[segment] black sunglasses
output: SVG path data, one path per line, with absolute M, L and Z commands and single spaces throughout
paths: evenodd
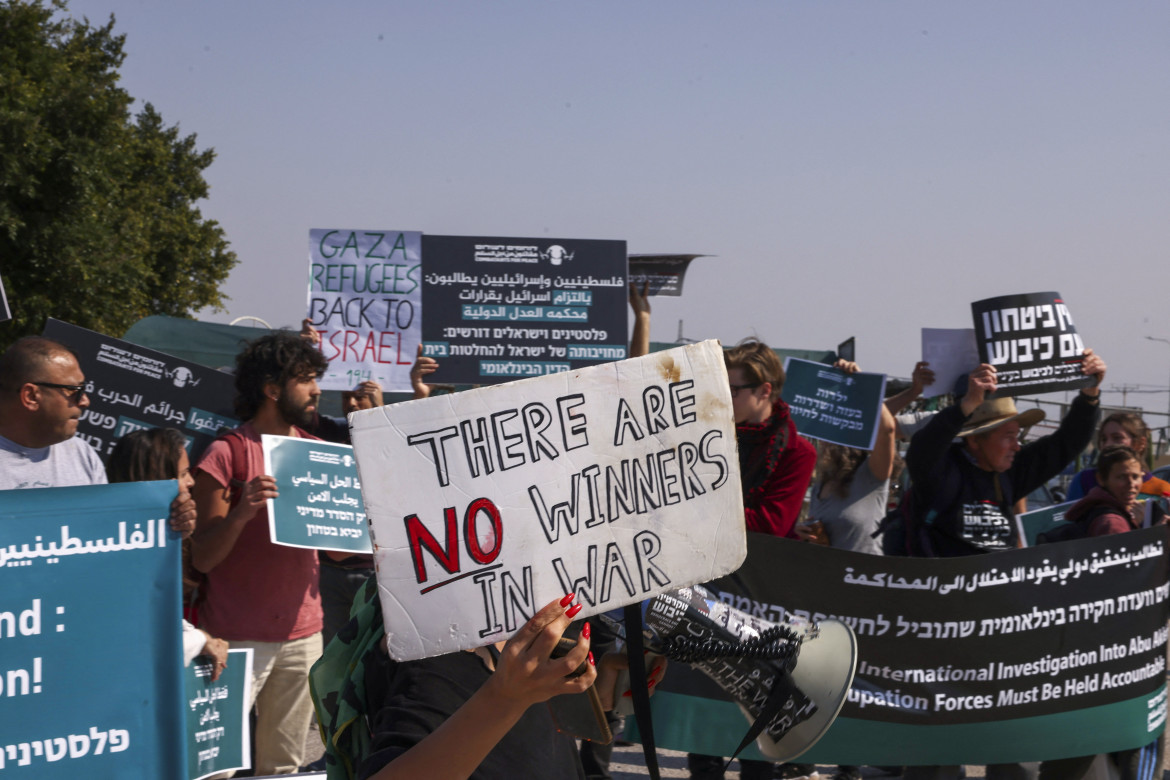
M 75 385 L 35 381 L 30 383 L 32 384 L 44 387 L 56 388 L 65 391 L 65 396 L 69 401 L 74 402 L 79 401 L 86 392 L 83 385 Z
M 748 384 L 730 384 L 731 393 L 732 397 L 736 397 L 739 391 L 745 389 L 754 389 L 760 386 L 763 383 L 752 383 Z

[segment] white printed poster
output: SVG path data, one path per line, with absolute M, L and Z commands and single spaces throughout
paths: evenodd
M 924 388 L 922 396 L 930 398 L 951 393 L 959 377 L 975 370 L 980 364 L 974 328 L 953 329 L 921 328 L 922 348 L 922 360 L 928 363 L 935 376 L 934 382 Z
M 735 571 L 746 554 L 745 526 L 730 392 L 720 344 L 709 341 L 638 358 L 358 412 L 350 416 L 353 444 L 370 527 L 390 654 L 397 660 L 410 660 L 471 648 L 508 638 L 544 605 L 571 592 L 582 607 L 580 619 Z
M 312 229 L 309 234 L 310 273 L 307 316 L 320 335 L 320 349 L 330 364 L 319 385 L 326 390 L 350 390 L 363 381 L 376 380 L 386 392 L 409 392 L 411 388 L 409 373 L 421 341 L 422 298 L 421 293 L 421 233 L 384 230 Z

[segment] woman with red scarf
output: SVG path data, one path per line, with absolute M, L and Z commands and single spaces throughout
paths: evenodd
M 779 397 L 786 375 L 776 353 L 757 339 L 746 339 L 724 353 L 729 380 L 736 428 L 747 530 L 795 539 L 794 529 L 816 463 L 816 452 L 810 443 L 799 435 L 790 417 L 788 405 Z M 692 780 L 721 780 L 724 776 L 724 758 L 688 753 L 688 770 Z M 741 780 L 771 780 L 775 775 L 774 763 L 740 759 Z M 785 777 L 805 776 L 813 768 L 789 764 L 784 769 Z
M 771 348 L 755 339 L 749 339 L 724 352 L 731 390 L 733 411 L 735 417 L 747 530 L 796 539 L 793 531 L 816 463 L 816 452 L 810 443 L 799 435 L 789 413 L 789 406 L 779 397 L 786 376 L 778 356 Z

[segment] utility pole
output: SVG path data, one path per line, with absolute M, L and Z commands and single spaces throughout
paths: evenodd
M 1168 390 L 1166 427 L 1165 430 L 1170 433 L 1170 386 L 1168 386 Z M 1148 336 L 1148 335 L 1144 337 L 1148 340 L 1161 342 L 1169 346 L 1170 346 L 1170 339 Z M 1167 437 L 1164 433 L 1164 441 Z

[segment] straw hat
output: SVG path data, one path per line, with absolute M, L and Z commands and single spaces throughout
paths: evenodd
M 1018 412 L 1011 396 L 1005 396 L 986 400 L 976 408 L 957 435 L 961 438 L 981 433 L 986 433 L 1014 420 L 1018 420 L 1022 428 L 1030 427 L 1042 421 L 1046 415 L 1043 410 L 1036 408 L 1027 409 L 1023 412 Z

